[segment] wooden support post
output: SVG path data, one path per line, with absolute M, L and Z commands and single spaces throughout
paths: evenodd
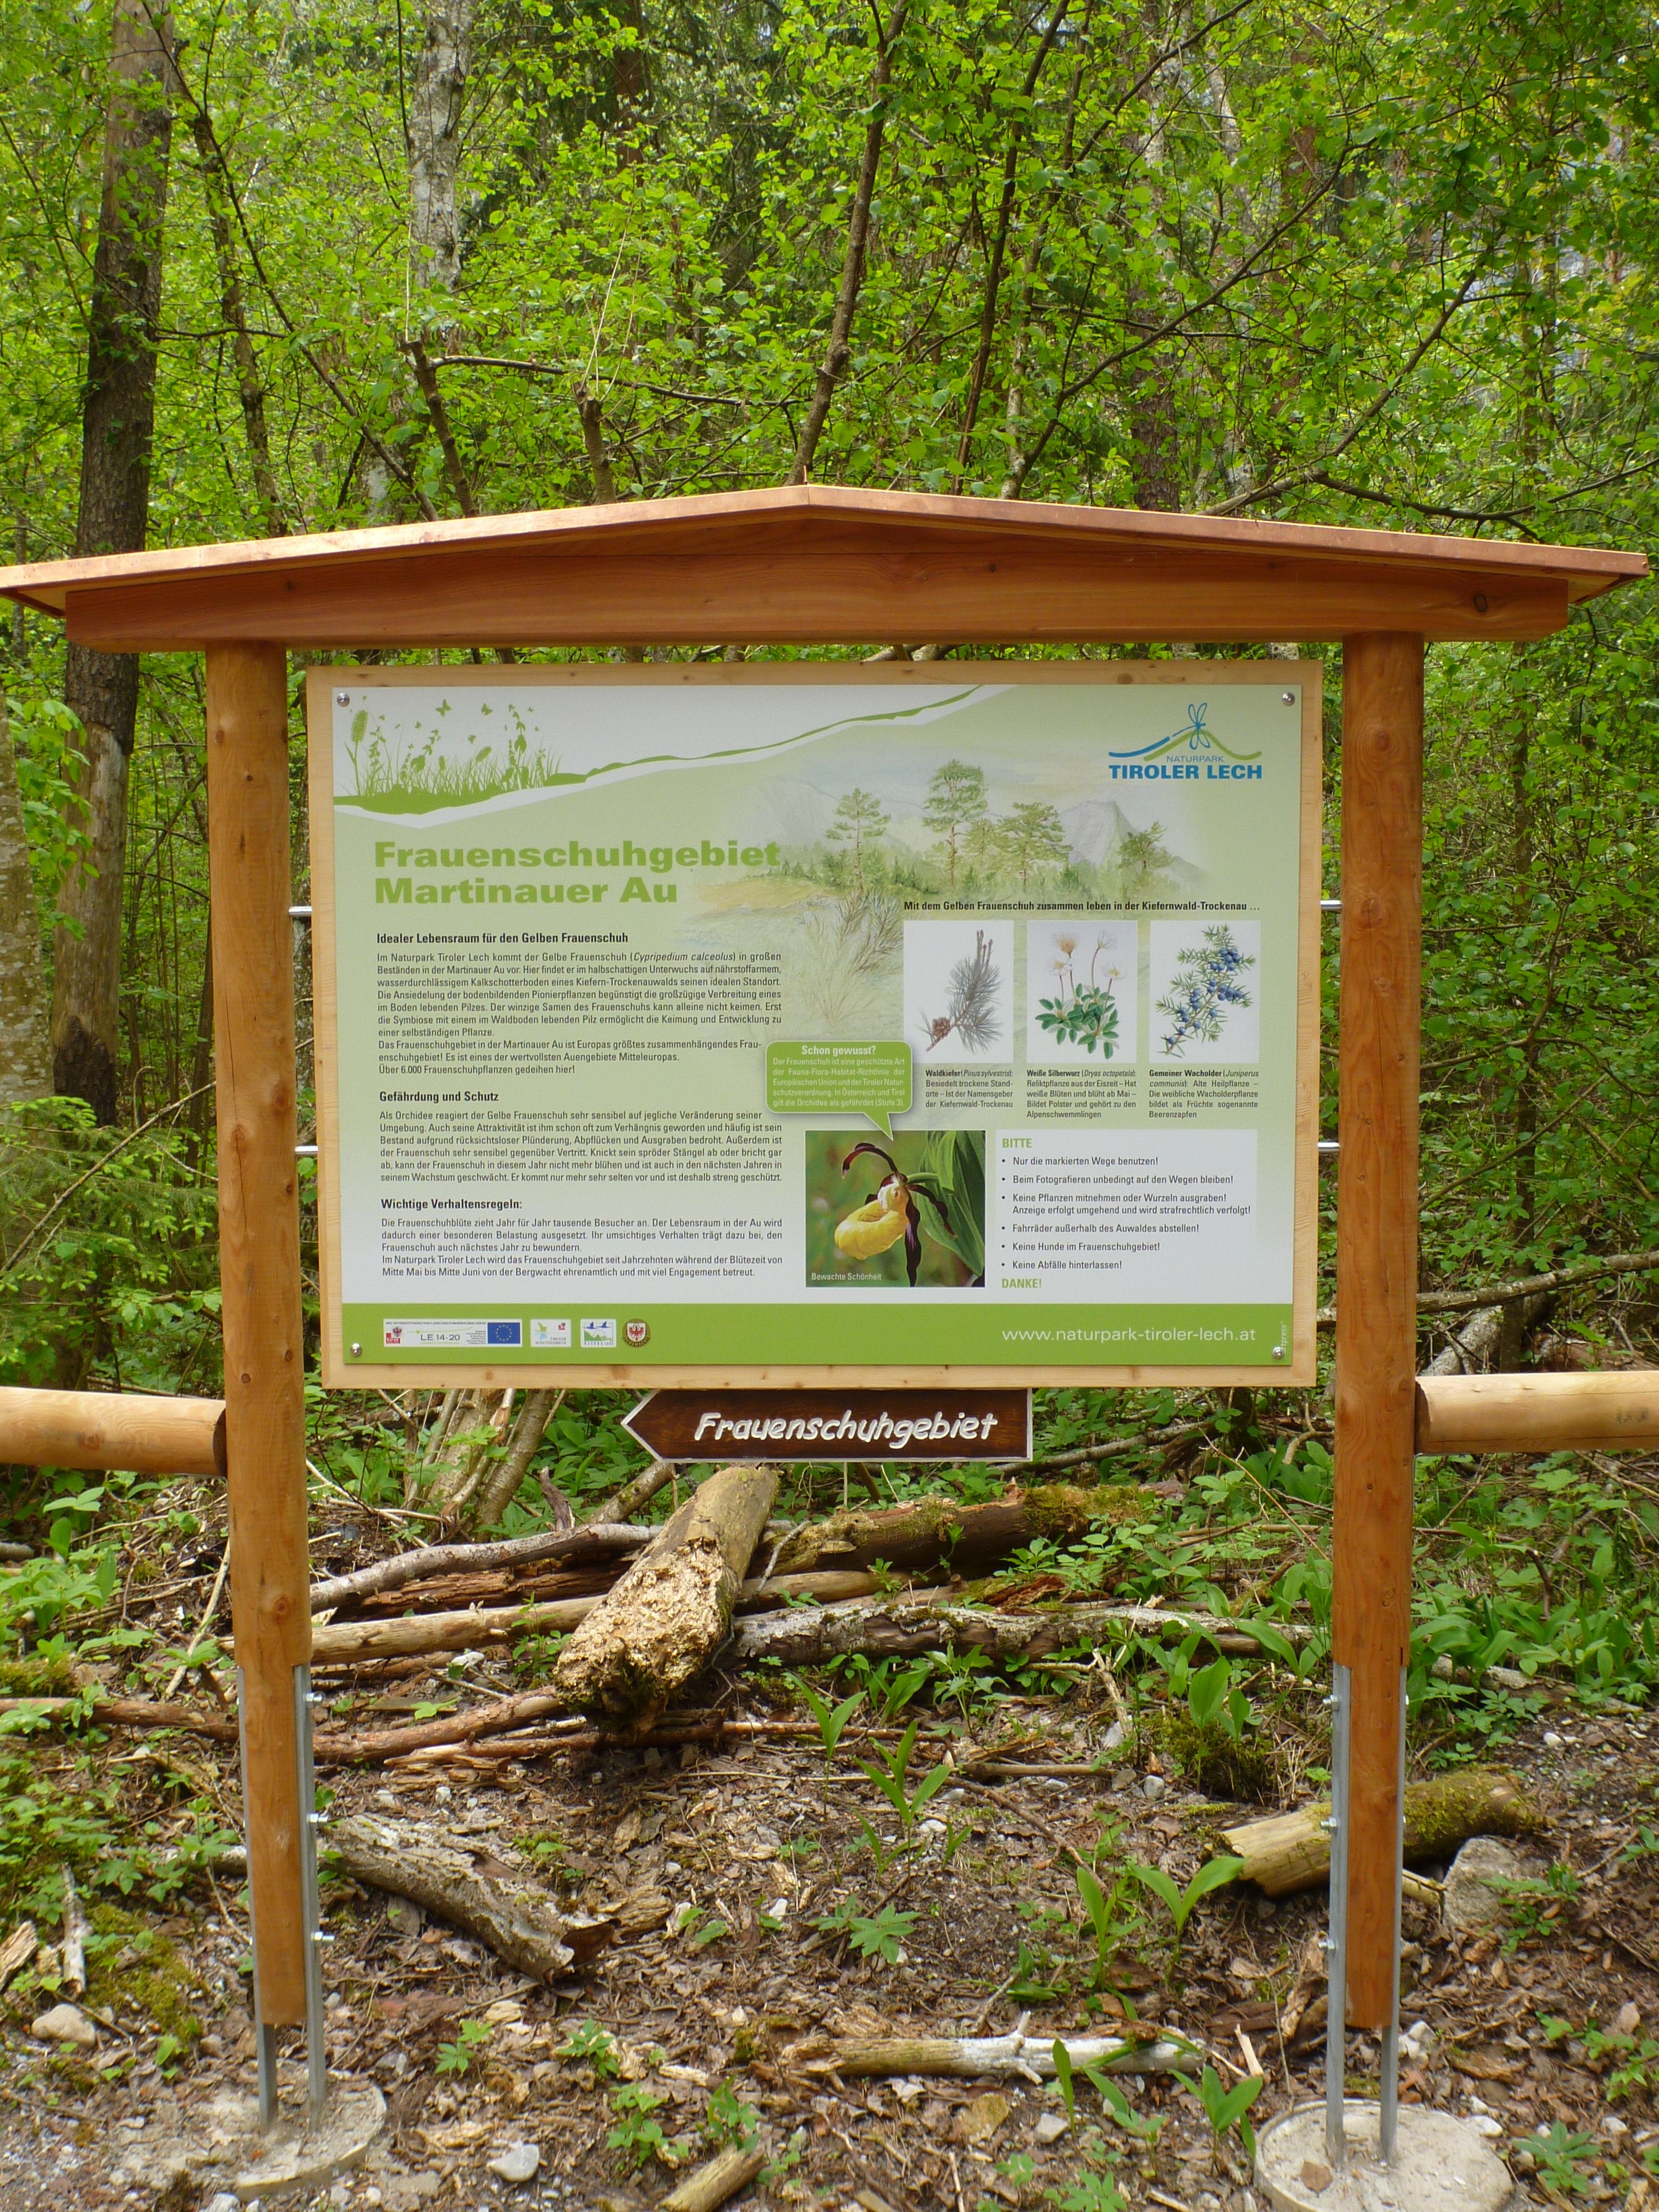
M 1411 1617 L 1419 1146 L 1423 641 L 1418 635 L 1372 633 L 1345 641 L 1341 812 L 1342 907 L 1340 1043 L 1333 1660 L 1352 1670 L 1346 1940 L 1347 2021 L 1357 2028 L 1381 2031 L 1393 2020 L 1395 1990 L 1395 1904 L 1401 1797 L 1401 1708 Z
M 207 773 L 213 940 L 222 1316 L 233 1617 L 242 1695 L 246 1815 L 260 2024 L 267 2028 L 306 2021 L 307 1932 L 304 1921 L 294 1669 L 310 1662 L 302 1344 L 296 1161 L 295 1058 L 290 930 L 289 797 L 285 650 L 278 646 L 226 644 L 207 650 Z

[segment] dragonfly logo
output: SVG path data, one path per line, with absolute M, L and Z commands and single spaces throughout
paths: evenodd
M 1210 729 L 1206 723 L 1207 702 L 1188 704 L 1188 721 L 1181 729 L 1138 749 L 1109 751 L 1112 779 L 1241 781 L 1261 779 L 1261 751 L 1236 751 Z

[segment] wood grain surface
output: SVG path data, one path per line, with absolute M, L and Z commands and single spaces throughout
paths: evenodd
M 234 645 L 210 652 L 206 669 L 208 816 L 212 902 L 221 1254 L 233 1617 L 242 1688 L 246 1810 L 260 2016 L 268 2024 L 302 2023 L 306 2016 L 305 1945 L 300 1864 L 301 1815 L 296 1763 L 294 1668 L 310 1661 L 303 1359 L 297 1190 L 295 1027 L 290 922 L 289 794 L 285 654 L 279 647 Z
M 1360 2029 L 1382 2029 L 1392 2016 L 1395 1988 L 1396 1893 L 1401 1794 L 1401 1716 L 1412 1589 L 1419 1147 L 1423 649 L 1420 636 L 1349 639 L 1345 644 L 1342 761 L 1342 912 L 1340 1033 L 1333 1659 L 1352 1669 L 1347 2021 Z

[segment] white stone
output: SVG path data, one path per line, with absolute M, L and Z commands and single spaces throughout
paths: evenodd
M 1615 2016 L 1613 2025 L 1613 2032 L 1622 2035 L 1634 2036 L 1642 2026 L 1642 2014 L 1633 2001 L 1626 2001 Z
M 1033 2131 L 1035 2138 L 1041 2144 L 1050 2144 L 1059 2140 L 1067 2130 L 1068 2123 L 1062 2114 L 1045 2111 L 1037 2117 Z
M 488 2170 L 510 2184 L 523 2184 L 533 2179 L 539 2168 L 541 2158 L 539 2148 L 533 2142 L 521 2141 L 509 2144 L 488 2161 Z
M 94 2049 L 99 2040 L 96 2027 L 77 2007 L 65 2002 L 58 2004 L 34 2019 L 31 2024 L 30 2034 L 42 2040 L 71 2045 L 82 2050 Z
M 1443 1917 L 1449 1929 L 1465 1933 L 1501 1923 L 1505 1916 L 1504 1895 L 1498 1885 L 1518 1879 L 1523 1872 L 1519 1859 L 1504 1844 L 1491 1837 L 1479 1836 L 1469 1838 L 1459 1850 L 1447 1875 L 1442 1904 Z
M 1488 2140 L 1500 2139 L 1504 2132 L 1502 2124 L 1489 2113 L 1484 2112 L 1473 2120 L 1472 2124 L 1481 2136 Z
M 1162 1777 L 1155 1774 L 1148 1774 L 1140 1784 L 1142 1796 L 1148 1800 L 1156 1800 L 1164 1794 L 1168 1786 Z

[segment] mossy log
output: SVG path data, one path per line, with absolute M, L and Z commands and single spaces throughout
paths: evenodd
M 551 1683 L 570 1706 L 617 1728 L 645 1726 L 707 1665 L 725 1641 L 744 1577 L 770 1513 L 779 1480 L 774 1468 L 734 1467 L 711 1474 L 664 1526 L 653 1541 L 575 1630 L 556 1665 Z
M 850 1508 L 793 1531 L 779 1552 L 774 1571 L 780 1575 L 821 1569 L 865 1570 L 878 1561 L 901 1571 L 945 1565 L 966 1580 L 981 1573 L 1038 1539 L 1075 1540 L 1098 1525 L 1146 1517 L 1149 1508 L 1139 1491 L 1127 1486 L 1087 1488 L 1058 1483 L 1009 1489 L 994 1500 L 971 1505 L 948 1496 L 927 1498 L 890 1508 Z
M 1541 1813 L 1514 1776 L 1503 1771 L 1469 1769 L 1408 1785 L 1406 1792 L 1404 1855 L 1407 1858 L 1447 1858 L 1468 1838 L 1478 1833 L 1516 1837 L 1536 1833 L 1544 1825 Z M 1221 1832 L 1228 1850 L 1246 1862 L 1238 1878 L 1255 1882 L 1267 1894 L 1276 1897 L 1327 1882 L 1329 1873 L 1329 1838 L 1321 1824 L 1331 1813 L 1326 1799 L 1285 1814 L 1247 1822 Z
M 479 1939 L 518 1971 L 544 1981 L 558 1978 L 592 1956 L 617 1933 L 613 1919 L 560 1912 L 544 1880 L 495 1856 L 501 1845 L 441 1834 L 420 1824 L 354 1815 L 332 1825 L 325 1845 L 344 1872 L 367 1886 L 404 1898 Z

